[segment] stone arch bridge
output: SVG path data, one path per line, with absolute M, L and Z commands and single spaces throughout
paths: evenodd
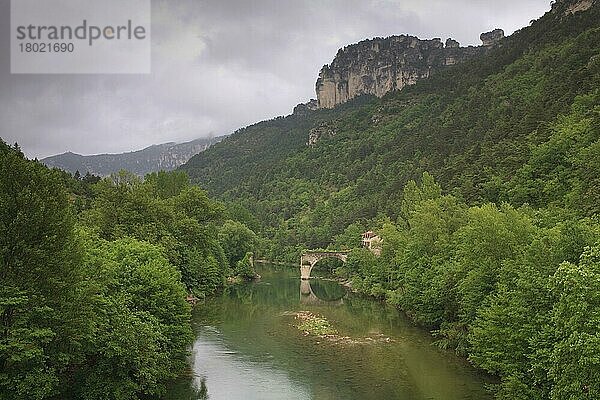
M 346 262 L 349 252 L 350 251 L 309 251 L 304 252 L 301 257 L 300 265 L 301 279 L 304 280 L 310 279 L 310 275 L 313 268 L 320 260 L 327 258 L 336 258 L 342 261 L 342 262 Z

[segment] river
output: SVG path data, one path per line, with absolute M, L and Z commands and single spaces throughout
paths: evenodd
M 317 279 L 301 282 L 297 271 L 290 267 L 265 266 L 258 271 L 262 277 L 261 281 L 230 287 L 223 295 L 208 299 L 194 309 L 193 320 L 196 338 L 191 359 L 191 376 L 180 381 L 169 390 L 167 400 L 209 399 L 214 400 L 339 400 L 387 400 L 431 400 L 488 399 L 485 389 L 486 380 L 463 360 L 435 347 L 429 334 L 413 326 L 409 320 L 395 309 L 368 298 L 349 293 L 336 282 Z M 338 332 L 337 338 L 323 338 L 305 334 L 297 328 L 298 321 L 294 316 L 302 310 L 325 317 Z

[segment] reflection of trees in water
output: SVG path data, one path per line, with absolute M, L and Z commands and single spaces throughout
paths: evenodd
M 436 353 L 429 350 L 431 339 L 427 334 L 411 325 L 395 308 L 369 298 L 350 293 L 343 297 L 343 305 L 321 303 L 316 305 L 298 304 L 300 280 L 296 270 L 286 273 L 265 271 L 259 271 L 264 281 L 228 287 L 221 296 L 206 299 L 205 303 L 197 306 L 193 315 L 202 336 L 223 343 L 246 360 L 262 362 L 266 360 L 272 368 L 289 372 L 290 378 L 301 386 L 309 382 L 313 389 L 313 398 L 326 399 L 340 398 L 370 400 L 405 398 L 423 398 L 421 391 L 432 393 L 437 387 L 449 392 L 448 397 L 429 396 L 433 398 L 467 398 L 455 382 L 463 377 L 444 366 L 447 362 Z M 311 346 L 292 324 L 291 316 L 287 312 L 300 309 L 314 310 L 333 322 L 341 334 L 353 337 L 374 337 L 379 334 L 394 338 L 396 342 L 389 344 L 359 345 L 348 348 L 325 345 Z M 169 400 L 205 400 L 210 398 L 206 380 L 189 378 L 186 391 L 170 392 Z M 313 279 L 305 282 L 311 284 L 309 291 L 327 299 L 335 299 L 346 290 L 336 282 Z M 373 387 L 374 381 L 381 382 L 381 386 Z
M 206 381 L 206 377 L 202 377 L 199 382 L 191 376 L 183 380 L 178 381 L 176 385 L 169 389 L 167 396 L 163 399 L 168 400 L 207 400 L 210 398 Z
M 286 274 L 274 274 L 268 271 L 260 271 L 259 274 L 265 275 L 262 281 L 247 284 L 237 285 L 229 287 L 226 293 L 232 299 L 238 299 L 243 305 L 252 304 L 257 304 L 269 306 L 279 306 L 292 304 L 295 299 L 297 291 L 297 283 L 298 277 Z
M 206 379 L 204 376 L 200 381 L 199 385 L 195 385 L 192 389 L 194 394 L 193 400 L 208 400 L 209 398 L 208 392 L 208 388 L 206 384 Z

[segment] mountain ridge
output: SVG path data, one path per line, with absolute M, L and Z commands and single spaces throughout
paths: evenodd
M 225 136 L 202 138 L 182 143 L 170 142 L 152 145 L 142 149 L 121 153 L 105 153 L 90 155 L 83 155 L 69 151 L 40 160 L 44 165 L 61 169 L 71 173 L 78 171 L 82 174 L 88 173 L 101 176 L 107 176 L 122 169 L 127 170 L 137 175 L 143 176 L 148 173 L 163 170 L 168 171 L 174 169 L 188 161 L 191 157 L 223 139 Z

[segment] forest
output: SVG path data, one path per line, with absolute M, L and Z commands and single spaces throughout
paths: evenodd
M 102 180 L 88 174 L 83 177 L 49 169 L 37 161 L 26 159 L 17 145 L 11 147 L 0 140 L 0 257 L 2 264 L 0 279 L 0 399 L 117 399 L 158 398 L 164 394 L 169 381 L 181 375 L 188 364 L 189 347 L 193 339 L 191 324 L 191 307 L 185 297 L 201 298 L 222 289 L 229 276 L 251 279 L 255 274 L 249 259 L 257 240 L 255 234 L 242 223 L 229 219 L 226 206 L 209 198 L 181 172 L 149 174 L 144 180 L 124 171 Z
M 347 263 L 336 272 L 341 276 L 352 279 L 354 287 L 361 292 L 383 299 L 404 311 L 412 320 L 431 331 L 440 347 L 453 350 L 466 357 L 475 365 L 503 379 L 494 389 L 498 399 L 575 399 L 596 398 L 600 393 L 600 339 L 598 328 L 600 321 L 600 223 L 597 218 L 580 217 L 528 206 L 514 207 L 507 203 L 469 206 L 453 195 L 445 194 L 431 176 L 425 172 L 420 182 L 410 181 L 405 188 L 398 221 L 384 221 L 379 230 L 384 239 L 381 257 L 377 257 L 367 249 L 352 250 Z M 339 245 L 356 246 L 341 239 Z M 361 227 L 350 226 L 347 234 Z

